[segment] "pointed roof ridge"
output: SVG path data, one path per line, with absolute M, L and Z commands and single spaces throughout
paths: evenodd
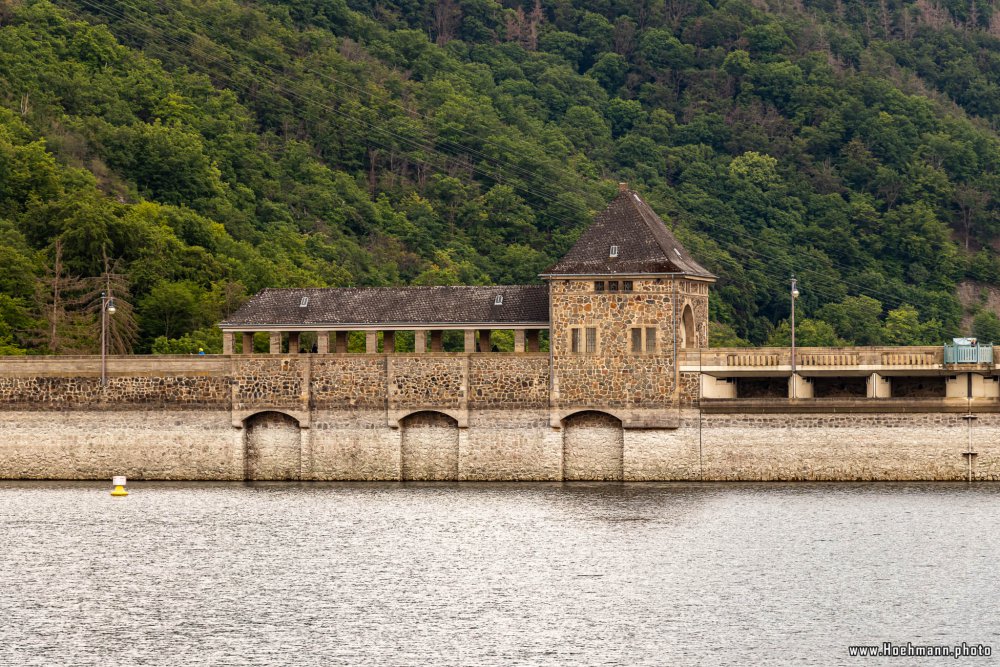
M 713 280 L 717 278 L 693 258 L 656 213 L 639 195 L 622 184 L 617 195 L 594 220 L 564 257 L 540 275 L 547 277 L 562 275 L 599 275 L 679 273 Z M 619 247 L 616 256 L 611 252 L 612 246 Z

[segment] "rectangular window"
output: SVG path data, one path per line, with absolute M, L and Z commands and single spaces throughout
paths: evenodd
M 605 288 L 605 284 L 604 281 L 595 281 L 594 286 L 595 292 L 604 292 Z
M 656 350 L 656 328 L 645 328 L 646 338 L 646 344 L 645 348 L 647 353 L 654 353 Z
M 596 328 L 588 327 L 586 330 L 586 351 L 588 354 L 592 354 L 596 353 Z
M 572 328 L 571 331 L 571 345 L 570 345 L 572 353 L 580 353 L 580 328 Z
M 617 292 L 618 290 L 618 281 L 608 281 L 607 285 L 608 289 L 608 291 L 613 292 Z
M 633 281 L 623 281 L 622 284 L 622 291 L 625 292 L 632 292 L 633 290 Z
M 638 328 L 631 328 L 631 352 L 637 354 L 642 352 L 642 329 Z

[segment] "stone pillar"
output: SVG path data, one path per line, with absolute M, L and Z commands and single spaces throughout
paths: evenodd
M 540 347 L 539 342 L 539 330 L 525 330 L 526 338 L 527 352 L 538 352 Z
M 435 331 L 430 331 L 430 352 L 443 352 L 443 332 L 439 330 Z
M 487 353 L 491 351 L 491 330 L 487 329 L 479 330 L 479 348 L 480 352 Z
M 383 332 L 383 353 L 388 354 L 395 353 L 395 331 L 388 330 Z
M 335 343 L 335 352 L 342 354 L 348 352 L 348 338 L 349 332 L 343 331 L 338 331 L 335 335 L 336 338 Z
M 798 399 L 810 399 L 814 397 L 813 386 L 810 380 L 796 373 L 790 376 L 789 382 L 788 397 Z
M 414 331 L 414 352 L 419 353 L 426 352 L 426 331 Z
M 288 354 L 298 354 L 300 350 L 300 332 L 289 332 L 288 337 Z
M 525 331 L 521 329 L 515 329 L 514 332 L 514 353 L 521 353 L 525 352 Z
M 329 354 L 329 349 L 330 336 L 329 332 L 317 332 L 317 340 L 316 345 L 318 354 Z
M 253 354 L 254 350 L 254 332 L 244 332 L 242 335 L 242 354 L 247 355 Z
M 280 354 L 282 346 L 282 336 L 281 332 L 270 332 L 270 346 L 269 350 L 270 354 Z
M 464 330 L 464 352 L 469 353 L 475 352 L 475 330 Z
M 234 352 L 234 332 L 224 331 L 223 334 L 223 347 L 222 354 L 227 355 L 232 355 Z
M 867 398 L 891 398 L 891 382 L 890 378 L 884 377 L 877 373 L 874 373 L 868 377 L 867 390 Z
M 371 354 L 377 353 L 377 331 L 366 331 L 366 353 Z

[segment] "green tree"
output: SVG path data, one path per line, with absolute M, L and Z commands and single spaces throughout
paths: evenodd
M 935 319 L 925 323 L 919 322 L 919 312 L 912 306 L 905 304 L 897 308 L 889 311 L 886 316 L 885 324 L 884 343 L 891 345 L 930 345 L 942 343 L 940 336 L 941 323 Z
M 1000 319 L 994 311 L 983 310 L 974 317 L 972 327 L 972 333 L 980 342 L 987 343 L 991 343 L 1000 342 Z
M 880 319 L 883 309 L 879 300 L 863 295 L 847 297 L 841 303 L 827 304 L 817 311 L 818 317 L 831 325 L 838 336 L 855 345 L 877 345 L 882 344 L 883 336 L 883 328 Z
M 825 321 L 807 318 L 796 323 L 796 345 L 804 347 L 839 347 L 848 344 L 843 339 L 837 336 L 833 327 Z M 782 320 L 768 338 L 767 346 L 787 347 L 791 345 L 791 328 L 788 320 Z

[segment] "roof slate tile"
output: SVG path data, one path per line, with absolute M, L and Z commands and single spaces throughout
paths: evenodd
M 219 325 L 225 329 L 252 326 L 392 326 L 446 324 L 535 324 L 547 327 L 549 318 L 548 286 L 431 286 L 427 287 L 385 287 L 264 289 Z M 495 305 L 498 294 L 503 296 L 502 305 Z M 307 306 L 300 306 L 304 297 L 308 297 Z
M 621 192 L 584 232 L 579 239 L 563 258 L 541 275 L 545 276 L 679 273 L 711 279 L 716 277 L 696 261 L 680 243 L 658 215 L 634 192 L 626 189 Z M 617 246 L 618 253 L 612 257 L 612 245 Z

